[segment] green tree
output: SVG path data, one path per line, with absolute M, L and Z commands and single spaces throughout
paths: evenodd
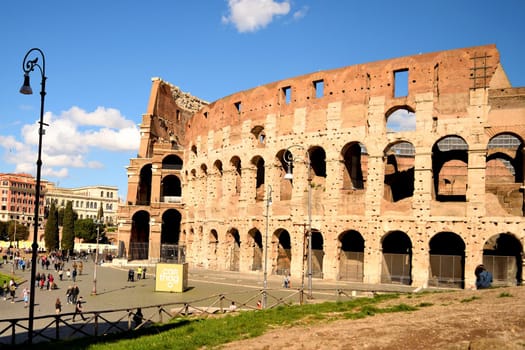
M 29 236 L 29 231 L 28 227 L 14 220 L 8 221 L 7 228 L 8 240 L 11 241 L 27 240 Z
M 100 223 L 101 222 L 103 221 L 104 213 L 103 208 L 103 204 L 101 201 L 100 204 L 97 214 L 97 219 Z
M 46 250 L 49 252 L 59 249 L 59 235 L 58 216 L 58 212 L 53 201 L 49 209 L 49 213 L 45 227 L 44 239 L 45 243 Z
M 74 212 L 72 208 L 72 201 L 68 201 L 65 208 L 63 212 L 62 228 L 62 232 L 61 249 L 66 251 L 71 254 L 74 248 L 74 237 L 75 239 L 74 231 L 75 227 L 74 216 Z
M 81 219 L 74 222 L 76 223 L 74 225 L 75 236 L 83 240 L 83 242 L 94 242 L 96 239 L 96 225 L 92 219 Z
M 0 222 L 0 240 L 7 241 L 9 241 L 9 236 L 7 230 L 7 226 L 8 228 L 7 222 L 1 221 Z

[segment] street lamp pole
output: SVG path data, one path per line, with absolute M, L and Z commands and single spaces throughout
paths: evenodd
M 97 226 L 96 248 L 95 257 L 94 273 L 93 280 L 93 286 L 92 295 L 97 295 L 97 290 L 96 286 L 97 282 L 97 273 L 98 259 L 99 249 L 100 229 L 100 224 L 99 220 L 96 220 L 95 223 Z
M 39 221 L 41 173 L 42 162 L 41 158 L 42 152 L 42 140 L 44 132 L 44 124 L 43 120 L 44 114 L 44 104 L 46 92 L 45 85 L 47 77 L 45 75 L 45 57 L 43 52 L 38 48 L 32 48 L 25 55 L 22 66 L 24 73 L 24 83 L 20 90 L 21 94 L 32 94 L 32 89 L 30 85 L 30 77 L 29 73 L 33 71 L 36 66 L 41 74 L 41 89 L 40 93 L 41 99 L 40 109 L 39 130 L 38 152 L 36 178 L 34 221 L 34 227 L 31 262 L 30 294 L 29 307 L 28 334 L 28 343 L 32 345 L 33 335 L 34 305 L 35 305 L 35 281 L 37 260 L 38 244 L 38 233 Z M 41 65 L 38 62 L 38 56 L 33 59 L 27 59 L 31 53 L 40 54 L 42 61 Z
M 268 189 L 266 201 L 266 226 L 265 235 L 264 258 L 264 269 L 263 294 L 263 298 L 262 305 L 263 309 L 267 309 L 267 276 L 268 272 L 267 268 L 268 258 L 268 244 L 269 222 L 269 207 L 272 202 L 272 189 L 271 185 L 268 185 Z
M 306 166 L 308 174 L 307 175 L 308 197 L 307 207 L 308 213 L 308 229 L 307 236 L 308 242 L 307 263 L 308 285 L 308 298 L 312 298 L 312 277 L 313 273 L 312 250 L 312 215 L 311 211 L 312 201 L 312 183 L 311 164 L 309 152 L 303 146 L 299 145 L 292 145 L 287 148 L 283 155 L 283 160 L 287 163 L 288 167 L 287 171 L 284 177 L 286 179 L 293 180 L 293 167 L 294 157 L 290 149 L 297 148 L 305 151 L 305 156 L 302 160 Z M 302 159 L 297 159 L 300 161 Z

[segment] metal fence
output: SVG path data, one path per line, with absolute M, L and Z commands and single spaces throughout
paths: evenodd
M 394 283 L 407 285 L 411 285 L 411 258 L 409 254 L 384 253 L 382 261 L 381 280 L 382 283 Z
M 430 257 L 429 286 L 441 287 L 462 288 L 464 287 L 464 256 L 448 255 L 443 255 L 431 254 Z

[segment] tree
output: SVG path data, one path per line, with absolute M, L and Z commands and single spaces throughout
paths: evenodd
M 65 208 L 63 212 L 62 227 L 62 232 L 61 249 L 67 251 L 70 255 L 74 248 L 74 241 L 75 235 L 74 231 L 75 227 L 74 216 L 74 212 L 72 208 L 72 201 L 68 201 Z
M 53 201 L 49 210 L 49 213 L 45 227 L 45 231 L 44 236 L 46 250 L 49 252 L 59 249 L 59 237 L 58 216 L 58 212 Z
M 75 236 L 83 240 L 83 242 L 94 242 L 96 239 L 96 225 L 92 219 L 81 219 L 76 221 L 74 225 L 75 229 Z
M 103 221 L 104 213 L 103 208 L 103 204 L 101 201 L 100 204 L 97 214 L 97 219 L 99 222 L 99 223 Z
M 0 240 L 7 241 L 9 241 L 9 236 L 7 230 L 7 226 L 8 228 L 7 222 L 1 221 L 0 222 Z
M 29 236 L 29 231 L 28 227 L 24 225 L 19 223 L 15 220 L 12 220 L 7 223 L 7 228 L 8 240 L 11 241 L 27 240 Z

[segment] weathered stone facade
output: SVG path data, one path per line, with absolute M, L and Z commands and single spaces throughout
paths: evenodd
M 119 209 L 119 240 L 124 242 L 128 259 L 149 259 L 155 261 L 165 257 L 163 245 L 185 246 L 185 259 L 190 265 L 223 270 L 262 271 L 266 265 L 269 273 L 302 276 L 309 270 L 314 278 L 340 279 L 376 283 L 400 283 L 418 286 L 435 285 L 474 286 L 474 268 L 483 262 L 493 270 L 497 283 L 522 283 L 523 245 L 525 241 L 524 195 L 525 88 L 512 88 L 504 71 L 495 45 L 489 45 L 399 58 L 319 72 L 271 83 L 227 96 L 209 104 L 157 78 L 153 82 L 147 113 L 142 116 L 140 153 L 129 164 L 127 204 Z M 268 237 L 267 260 L 263 248 Z

